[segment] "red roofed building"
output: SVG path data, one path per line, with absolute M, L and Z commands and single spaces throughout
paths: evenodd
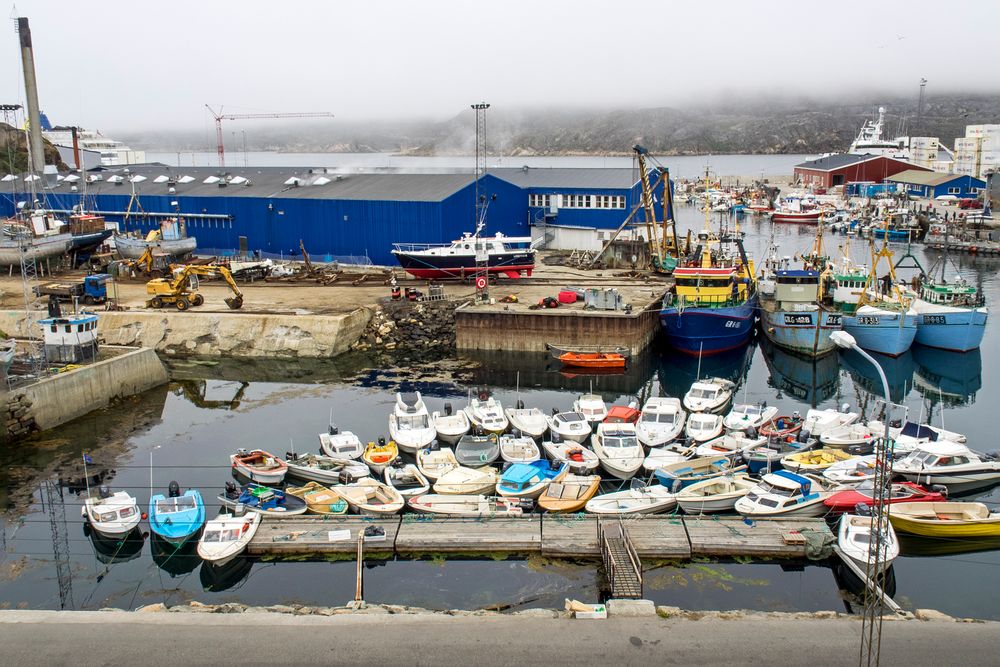
M 899 159 L 884 156 L 843 154 L 834 154 L 814 160 L 802 163 L 794 167 L 794 175 L 797 182 L 815 187 L 830 188 L 852 182 L 867 182 L 880 183 L 887 178 L 908 170 L 932 171 L 931 170 Z

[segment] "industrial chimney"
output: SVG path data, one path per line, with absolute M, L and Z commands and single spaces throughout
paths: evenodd
M 17 21 L 28 110 L 30 151 L 31 155 L 30 170 L 37 175 L 44 172 L 44 149 L 41 131 L 40 115 L 31 36 L 27 17 L 18 17 Z

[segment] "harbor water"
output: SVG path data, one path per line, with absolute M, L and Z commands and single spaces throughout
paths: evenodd
M 275 453 L 315 451 L 329 418 L 367 441 L 385 435 L 396 391 L 421 391 L 430 410 L 464 406 L 470 392 L 489 391 L 506 406 L 521 400 L 544 411 L 569 408 L 575 398 L 591 389 L 619 405 L 654 395 L 682 396 L 699 373 L 738 381 L 738 400 L 766 401 L 784 413 L 844 404 L 868 410 L 881 391 L 875 371 L 855 354 L 838 354 L 811 363 L 760 343 L 758 337 L 746 348 L 701 360 L 672 353 L 660 344 L 636 360 L 623 376 L 567 376 L 546 356 L 509 354 L 447 358 L 373 368 L 370 359 L 351 355 L 327 362 L 170 360 L 172 383 L 17 444 L 0 446 L 0 606 L 11 608 L 69 609 L 134 608 L 159 601 L 171 605 L 193 600 L 214 603 L 337 605 L 354 598 L 354 561 L 263 561 L 241 558 L 220 574 L 203 567 L 194 554 L 164 555 L 148 538 L 107 545 L 86 533 L 80 512 L 85 486 L 101 483 L 135 494 L 144 510 L 151 490 L 163 492 L 171 480 L 202 491 L 212 516 L 230 471 L 228 456 L 238 448 L 263 448 Z M 596 562 L 496 556 L 447 559 L 431 553 L 424 559 L 365 562 L 366 600 L 438 608 L 490 608 L 561 607 L 565 597 L 596 601 L 600 576 Z M 705 561 L 680 564 L 645 562 L 645 596 L 659 603 L 694 609 L 825 610 L 850 606 L 849 583 L 834 562 Z M 910 415 L 966 434 L 972 449 L 995 450 L 996 410 L 1000 379 L 984 371 L 997 362 L 1000 333 L 991 323 L 981 351 L 959 354 L 917 347 L 896 359 L 880 358 L 889 377 L 893 400 L 907 404 Z M 906 608 L 936 608 L 952 615 L 1000 619 L 1000 607 L 989 585 L 1000 565 L 1000 544 L 906 540 L 894 567 L 895 599 Z M 1000 296 L 996 259 L 955 257 L 959 272 L 995 303 Z M 784 225 L 775 231 L 780 254 L 791 255 L 810 248 L 815 227 Z M 769 222 L 746 222 L 749 249 L 759 259 L 770 235 Z M 693 208 L 681 209 L 682 229 L 700 227 L 701 214 Z M 997 507 L 1000 490 L 979 491 L 973 498 Z M 847 236 L 826 237 L 828 251 L 847 243 Z M 867 248 L 856 240 L 851 255 L 862 262 Z M 927 267 L 934 258 L 918 247 L 913 252 Z M 83 453 L 91 460 L 84 474 Z

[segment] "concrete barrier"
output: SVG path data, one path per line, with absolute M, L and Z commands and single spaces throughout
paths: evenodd
M 109 312 L 100 312 L 99 328 L 102 341 L 107 344 L 151 348 L 167 354 L 206 356 L 312 358 L 333 357 L 346 351 L 360 338 L 372 316 L 369 308 L 359 308 L 348 313 L 333 315 L 312 315 L 200 312 L 148 311 L 144 310 Z M 29 328 L 24 311 L 0 311 L 0 328 L 9 335 L 26 338 Z M 45 316 L 37 313 L 37 319 Z

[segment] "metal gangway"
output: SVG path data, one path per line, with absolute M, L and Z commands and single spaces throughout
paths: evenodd
M 622 598 L 641 599 L 643 595 L 642 570 L 641 562 L 627 531 L 620 520 L 608 520 L 598 518 L 598 535 L 604 570 L 612 598 Z

